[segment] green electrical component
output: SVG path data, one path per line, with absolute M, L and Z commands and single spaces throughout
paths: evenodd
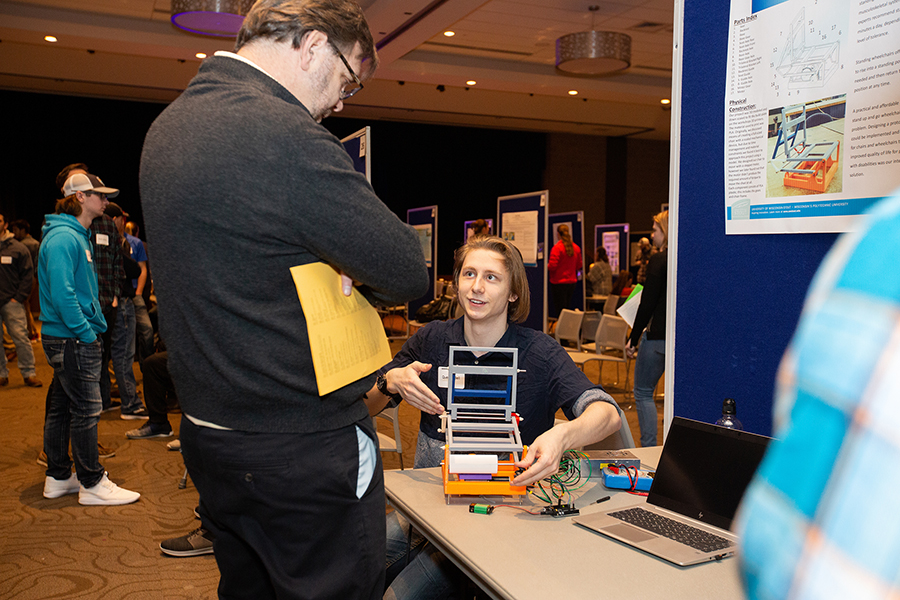
M 469 505 L 469 512 L 479 514 L 491 514 L 495 508 L 493 505 L 473 503 Z

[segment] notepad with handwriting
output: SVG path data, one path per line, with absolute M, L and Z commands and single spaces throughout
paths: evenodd
M 354 288 L 350 297 L 342 293 L 340 275 L 329 265 L 322 263 L 311 263 L 294 267 L 290 269 L 307 323 L 310 347 L 319 395 L 325 395 L 362 378 L 388 363 L 391 359 L 390 347 L 380 318 L 374 307 Z

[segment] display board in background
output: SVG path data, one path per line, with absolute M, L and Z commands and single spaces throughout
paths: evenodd
M 616 224 L 596 225 L 594 231 L 594 248 L 602 247 L 606 249 L 613 275 L 613 284 L 619 272 L 623 270 L 629 270 L 630 262 L 630 245 L 629 241 L 630 223 L 620 223 Z
M 365 175 L 371 185 L 371 128 L 367 126 L 342 139 L 341 141 L 352 160 L 356 170 Z
M 900 101 L 896 87 L 898 80 L 897 59 L 900 22 L 890 2 L 834 0 L 731 0 L 725 86 L 725 220 L 727 234 L 838 232 L 851 231 L 861 214 L 900 185 Z
M 514 244 L 522 254 L 529 286 L 531 299 L 530 312 L 523 325 L 547 333 L 547 279 L 545 246 L 548 240 L 548 226 L 549 192 L 545 191 L 509 196 L 499 197 L 497 207 L 498 235 Z
M 410 320 L 414 320 L 416 312 L 419 308 L 435 298 L 436 277 L 438 206 L 429 206 L 407 210 L 407 223 L 417 231 L 426 263 L 429 281 L 429 288 L 423 296 L 408 303 L 408 314 Z
M 552 214 L 548 216 L 548 224 L 550 240 L 548 246 L 551 251 L 559 239 L 557 227 L 561 224 L 568 224 L 573 243 L 582 251 L 582 262 L 577 274 L 578 278 L 570 303 L 569 308 L 585 311 L 585 282 L 586 266 L 593 262 L 590 258 L 585 255 L 583 215 L 583 211 Z M 550 316 L 558 317 L 558 313 Z
M 474 231 L 474 224 L 479 220 L 484 220 L 488 228 L 488 235 L 492 235 L 495 233 L 494 220 L 493 218 L 482 219 L 468 220 L 464 222 L 464 234 L 463 239 L 466 240 L 473 235 Z

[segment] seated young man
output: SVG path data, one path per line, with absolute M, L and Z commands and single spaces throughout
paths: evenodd
M 453 280 L 464 315 L 456 320 L 431 322 L 408 340 L 394 359 L 380 371 L 376 385 L 365 396 L 371 414 L 377 414 L 391 401 L 405 400 L 422 411 L 415 458 L 415 468 L 437 467 L 443 459 L 444 436 L 438 431 L 447 396 L 446 383 L 439 385 L 439 370 L 448 366 L 450 346 L 518 348 L 517 408 L 521 438 L 529 449 L 516 466 L 526 469 L 513 480 L 514 485 L 528 485 L 557 472 L 561 456 L 568 449 L 594 443 L 619 430 L 620 421 L 614 400 L 598 385 L 592 384 L 554 339 L 536 330 L 516 325 L 527 317 L 530 307 L 529 291 L 521 253 L 507 241 L 493 236 L 474 236 L 456 252 Z M 426 546 L 421 536 L 412 536 L 416 555 L 406 557 L 408 525 L 391 512 L 388 521 L 386 598 L 443 598 L 452 590 L 452 566 L 439 552 Z M 561 408 L 570 421 L 554 426 L 555 412 Z M 473 360 L 490 360 L 490 356 L 474 353 Z

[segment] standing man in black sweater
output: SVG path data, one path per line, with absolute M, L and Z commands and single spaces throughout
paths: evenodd
M 237 38 L 235 54 L 221 52 L 205 60 L 189 87 L 154 123 L 145 140 L 141 165 L 141 191 L 148 239 L 153 245 L 161 331 L 168 344 L 170 369 L 184 413 L 180 433 L 185 462 L 203 500 L 200 511 L 203 523 L 215 536 L 215 554 L 221 572 L 220 597 L 287 598 L 380 598 L 383 590 L 385 540 L 383 477 L 374 429 L 361 396 L 374 384 L 374 373 L 322 397 L 318 394 L 305 320 L 289 268 L 321 261 L 346 274 L 371 301 L 396 304 L 421 296 L 427 289 L 427 273 L 416 235 L 379 200 L 363 175 L 356 173 L 340 142 L 318 123 L 339 109 L 377 67 L 374 43 L 361 8 L 348 0 L 259 0 L 250 11 Z

